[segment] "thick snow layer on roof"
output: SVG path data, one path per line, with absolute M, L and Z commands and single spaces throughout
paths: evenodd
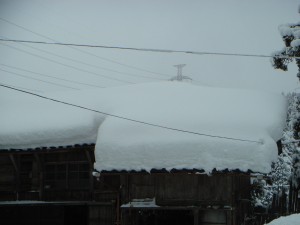
M 32 102 L 25 100 L 20 103 L 12 101 L 5 106 L 0 121 L 1 126 L 6 128 L 0 130 L 0 149 L 66 145 L 96 142 L 96 161 L 95 168 L 100 171 L 105 170 L 124 170 L 179 169 L 203 169 L 208 172 L 215 168 L 219 170 L 228 169 L 239 169 L 243 171 L 251 170 L 259 172 L 269 172 L 271 163 L 276 160 L 277 154 L 276 141 L 281 138 L 286 114 L 285 98 L 279 95 L 247 90 L 239 90 L 203 87 L 185 83 L 175 82 L 161 82 L 109 88 L 97 91 L 74 92 L 56 94 L 52 94 L 51 97 L 108 113 L 166 127 L 198 133 L 194 134 L 170 130 L 91 112 L 40 99 L 30 98 Z M 219 136 L 214 137 L 204 135 Z
M 300 221 L 300 214 L 292 214 L 294 215 L 284 216 L 274 220 L 267 224 L 268 225 L 299 225 Z
M 0 149 L 25 149 L 30 148 L 73 145 L 74 144 L 95 143 L 97 138 L 97 133 L 99 125 L 104 118 L 102 115 L 96 115 L 95 113 L 50 101 L 21 93 L 9 92 L 4 95 L 11 94 L 13 95 L 10 97 L 6 97 L 6 99 L 0 98 L 0 103 L 1 107 L 0 114 Z M 63 98 L 68 101 L 77 100 L 72 102 L 83 103 L 87 103 L 84 99 L 88 98 L 87 102 L 91 102 L 91 96 L 86 93 L 67 92 L 65 93 L 61 93 L 53 94 L 53 97 L 58 99 Z
M 198 135 L 153 127 L 111 117 L 106 118 L 99 128 L 98 137 L 96 145 L 96 168 L 100 170 L 144 170 L 149 171 L 153 169 L 203 169 L 208 172 L 215 168 L 219 170 L 228 169 L 239 169 L 243 171 L 251 170 L 263 172 L 268 172 L 272 161 L 276 160 L 277 154 L 276 141 L 281 137 L 285 119 L 285 101 L 283 96 L 251 91 L 201 87 L 193 85 L 174 82 L 176 83 L 168 83 L 152 84 L 127 87 L 118 93 L 121 104 L 115 109 L 114 113 L 139 120 L 160 125 L 199 133 L 238 139 L 243 140 L 235 140 Z

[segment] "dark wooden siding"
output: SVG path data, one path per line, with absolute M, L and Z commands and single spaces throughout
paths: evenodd
M 121 175 L 122 196 L 123 204 L 133 199 L 155 198 L 157 203 L 160 205 L 178 205 L 182 206 L 187 205 L 216 204 L 223 204 L 231 206 L 237 204 L 236 202 L 243 198 L 244 199 L 250 199 L 250 180 L 249 176 L 239 176 L 222 174 L 209 176 L 208 175 L 190 174 L 171 174 L 166 173 L 162 174 L 127 174 Z
M 9 195 L 8 191 L 10 190 L 14 190 L 16 185 L 16 181 L 15 172 L 16 174 L 15 168 L 11 160 L 9 154 L 1 156 L 0 157 L 0 199 L 5 200 L 9 199 L 11 197 L 7 196 Z
M 127 173 L 103 174 L 98 178 L 92 176 L 94 157 L 93 147 L 77 147 L 69 149 L 53 149 L 34 151 L 0 152 L 0 201 L 9 200 L 36 200 L 60 202 L 77 201 L 86 206 L 87 214 L 90 224 L 113 224 L 121 220 L 121 215 L 125 216 L 122 220 L 129 224 L 135 220 L 137 224 L 146 218 L 139 213 L 139 209 L 130 210 L 126 209 L 120 210 L 120 206 L 135 199 L 155 198 L 156 204 L 160 206 L 160 210 L 150 209 L 142 209 L 149 216 L 155 215 L 158 221 L 164 221 L 165 217 L 177 222 L 176 215 L 187 219 L 193 224 L 214 223 L 213 218 L 217 212 L 218 223 L 226 225 L 237 225 L 243 222 L 245 217 L 250 210 L 250 176 L 239 173 L 215 173 L 208 175 L 185 172 L 167 173 Z M 80 207 L 63 208 L 64 221 L 69 212 L 76 212 Z M 39 208 L 41 216 L 44 209 Z M 58 224 L 63 220 L 59 219 Z
M 17 151 L 0 151 L 0 201 L 7 200 L 47 200 L 51 201 L 62 200 L 91 200 L 93 191 L 93 178 L 92 173 L 93 169 L 94 157 L 94 146 L 85 146 L 83 147 L 76 147 L 67 149 L 63 148 L 41 150 Z
M 144 174 L 133 173 L 129 174 L 121 174 L 121 199 L 123 204 L 140 199 L 155 198 L 155 203 L 161 207 L 157 208 L 149 208 L 145 207 L 137 208 L 122 208 L 123 224 L 147 224 L 145 221 L 152 218 L 156 223 L 160 225 L 164 218 L 173 219 L 178 215 L 182 214 L 182 217 L 191 218 L 187 215 L 191 215 L 193 220 L 188 224 L 199 224 L 204 225 L 208 224 L 231 225 L 237 225 L 245 222 L 245 218 L 250 217 L 251 209 L 250 192 L 251 188 L 250 181 L 250 176 L 237 173 L 217 173 L 210 175 L 190 173 L 162 173 Z M 179 221 L 181 219 L 175 219 L 175 223 Z
M 159 185 L 159 190 L 157 194 L 157 201 L 164 205 L 172 204 L 187 205 L 198 205 L 203 203 L 206 204 L 230 204 L 231 199 L 232 183 L 232 177 L 228 176 L 210 176 L 204 175 L 186 174 L 181 174 L 179 175 L 165 175 L 159 179 L 163 179 L 163 185 Z

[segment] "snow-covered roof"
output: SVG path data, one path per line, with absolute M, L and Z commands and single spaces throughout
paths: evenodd
M 280 95 L 247 90 L 226 89 L 206 87 L 186 83 L 174 82 L 153 83 L 132 85 L 95 90 L 46 94 L 50 97 L 89 108 L 123 117 L 158 125 L 163 127 L 151 126 L 73 107 L 22 94 L 16 94 L 8 100 L 1 99 L 0 136 L 0 149 L 45 147 L 89 143 L 96 143 L 95 152 L 96 159 L 95 168 L 100 171 L 107 170 L 144 170 L 149 171 L 153 169 L 202 169 L 209 173 L 212 169 L 222 170 L 227 169 L 231 170 L 238 169 L 242 171 L 250 170 L 260 172 L 270 172 L 271 161 L 276 161 L 277 153 L 276 141 L 281 138 L 283 128 L 285 123 L 286 105 L 284 97 Z M 178 130 L 165 129 L 161 127 L 173 128 Z

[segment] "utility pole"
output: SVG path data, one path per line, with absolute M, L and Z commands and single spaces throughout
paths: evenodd
M 182 69 L 185 65 L 186 67 L 186 64 L 177 64 L 179 65 L 175 65 L 173 66 L 177 68 L 177 81 L 182 81 L 183 78 L 182 73 Z
M 172 77 L 170 80 L 172 81 L 176 80 L 177 81 L 189 80 L 193 80 L 191 78 L 187 76 L 183 76 L 182 73 L 182 69 L 185 65 L 186 67 L 186 64 L 177 64 L 179 65 L 175 65 L 173 66 L 177 68 L 177 76 Z

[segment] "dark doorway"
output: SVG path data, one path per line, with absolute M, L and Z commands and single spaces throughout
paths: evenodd
M 65 206 L 64 213 L 64 225 L 87 225 L 88 223 L 88 207 L 86 206 L 79 206 L 75 205 L 77 206 Z
M 59 225 L 63 225 L 63 221 L 64 215 L 63 208 L 62 206 L 40 205 L 23 205 L 0 205 L 0 224 L 3 225 Z
M 194 223 L 194 219 L 193 212 L 190 210 L 159 210 L 161 211 L 157 211 L 156 215 L 157 223 L 156 225 L 183 225 L 181 224 L 189 225 L 193 225 Z
M 136 212 L 132 212 L 126 215 L 129 216 L 126 221 L 125 224 L 147 225 L 183 225 L 181 224 L 188 225 L 192 225 L 194 224 L 194 220 L 193 211 L 191 210 L 157 210 L 144 209 L 140 210 L 133 210 Z

